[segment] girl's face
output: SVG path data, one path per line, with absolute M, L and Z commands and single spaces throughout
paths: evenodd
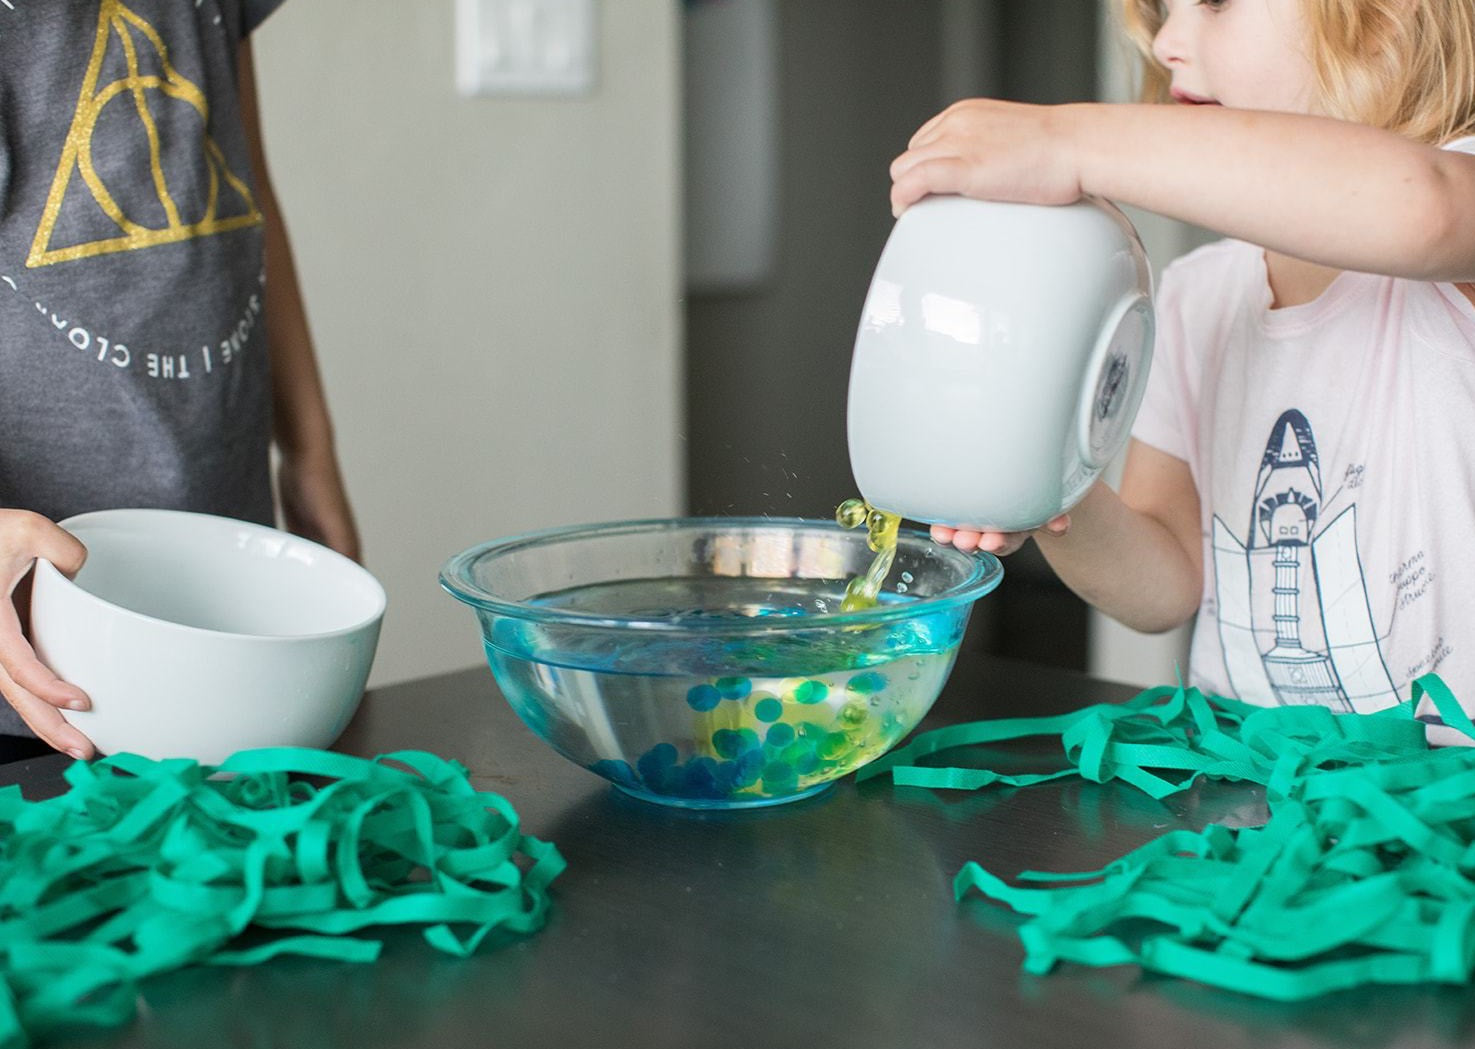
M 1237 108 L 1310 113 L 1314 96 L 1312 68 L 1308 58 L 1301 0 L 1165 0 L 1166 19 L 1154 40 L 1154 56 L 1170 71 L 1172 96 L 1182 104 L 1217 104 Z

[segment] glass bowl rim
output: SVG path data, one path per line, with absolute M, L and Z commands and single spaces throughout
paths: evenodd
M 439 584 L 453 597 L 481 611 L 524 620 L 590 627 L 740 634 L 768 632 L 793 625 L 795 618 L 802 618 L 805 628 L 873 624 L 911 618 L 974 602 L 995 589 L 1005 574 L 999 558 L 985 551 L 966 553 L 933 541 L 926 532 L 905 526 L 898 530 L 899 543 L 903 538 L 933 546 L 939 556 L 971 562 L 966 577 L 939 594 L 848 612 L 824 612 L 795 617 L 754 617 L 719 619 L 624 616 L 544 606 L 499 598 L 470 581 L 468 567 L 490 553 L 503 554 L 548 542 L 592 536 L 698 529 L 798 528 L 864 537 L 864 532 L 844 529 L 836 522 L 821 518 L 763 516 L 695 516 L 637 519 L 567 525 L 519 533 L 477 544 L 449 558 L 440 569 Z

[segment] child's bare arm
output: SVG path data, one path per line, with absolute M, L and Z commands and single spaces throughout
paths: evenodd
M 1094 104 L 1039 106 L 970 99 L 952 106 L 922 127 L 893 166 L 892 209 L 898 212 L 927 193 L 958 193 L 981 198 L 1059 204 L 1088 193 L 1160 213 L 1320 265 L 1429 280 L 1475 281 L 1475 156 L 1424 145 L 1392 133 L 1344 121 L 1293 114 L 1203 106 Z
M 1119 494 L 1099 480 L 1070 514 L 1070 527 L 1060 535 L 1042 531 L 1034 533 L 1040 549 L 1064 583 L 1090 604 L 1134 629 L 1150 632 L 1167 631 L 1191 619 L 1201 600 L 1203 569 L 1198 497 L 1186 462 L 1135 440 L 1130 445 Z
M 269 274 L 266 295 L 266 319 L 272 364 L 274 437 L 280 456 L 277 477 L 282 514 L 286 528 L 357 560 L 361 553 L 359 536 L 341 474 L 329 412 L 284 221 L 274 193 L 261 140 L 254 71 L 250 41 L 240 44 L 239 76 L 243 120 L 256 174 L 260 207 L 264 217 L 265 255 Z

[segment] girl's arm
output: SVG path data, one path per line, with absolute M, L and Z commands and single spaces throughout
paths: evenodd
M 991 533 L 933 526 L 933 537 L 968 551 L 981 548 L 999 554 L 1011 553 L 1032 536 L 1058 576 L 1077 595 L 1106 614 L 1135 629 L 1147 632 L 1167 631 L 1187 621 L 1196 613 L 1201 597 L 1203 571 L 1198 497 L 1186 462 L 1134 440 L 1130 443 L 1119 494 L 1099 480 L 1070 512 L 1029 533 Z
M 1088 603 L 1133 629 L 1148 632 L 1166 631 L 1187 622 L 1198 611 L 1203 589 L 1203 559 L 1198 496 L 1187 462 L 1132 439 L 1118 492 L 1099 480 L 1070 514 L 1069 528 L 1062 534 L 1036 532 L 1036 543 L 1061 580 Z
M 260 139 L 254 69 L 248 40 L 240 45 L 239 71 L 241 110 L 256 176 L 258 204 L 265 220 L 265 251 L 268 276 L 265 301 L 272 376 L 274 436 L 280 455 L 277 478 L 284 522 L 290 530 L 356 559 L 360 557 L 360 542 L 340 472 L 331 423 L 286 231 L 271 184 Z
M 1058 576 L 1073 592 L 1098 609 L 1134 629 L 1147 632 L 1163 632 L 1188 621 L 1197 611 L 1201 598 L 1203 570 L 1198 497 L 1187 462 L 1133 439 L 1129 446 L 1119 493 L 1099 480 L 1067 515 L 1062 515 L 1031 532 L 998 533 L 933 525 L 933 538 L 968 552 L 979 548 L 1002 556 L 1015 551 L 1032 536 Z
M 954 105 L 924 125 L 892 167 L 892 205 L 897 214 L 926 193 L 958 193 L 979 198 L 1061 204 L 1089 194 L 1163 214 L 1320 265 L 1427 280 L 1475 281 L 1475 156 L 1421 144 L 1389 132 L 1339 120 L 1293 114 L 1202 106 L 1098 104 L 1039 106 L 970 99 Z

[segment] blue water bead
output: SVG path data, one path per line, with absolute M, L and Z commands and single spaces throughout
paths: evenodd
M 716 708 L 720 703 L 723 697 L 721 692 L 714 686 L 704 683 L 692 687 L 687 693 L 686 700 L 690 707 L 699 712 L 707 712 Z
M 679 797 L 688 796 L 686 770 L 684 766 L 677 765 L 668 767 L 663 769 L 660 776 L 659 787 L 653 789 L 658 793 Z
M 764 755 L 761 749 L 755 749 L 744 752 L 735 762 L 734 784 L 739 788 L 745 788 L 750 787 L 757 783 L 762 774 L 765 762 Z
M 715 687 L 723 699 L 740 700 L 746 698 L 752 691 L 751 681 L 745 677 L 725 677 L 716 680 Z
M 678 757 L 677 749 L 671 743 L 659 743 L 647 751 L 636 761 L 641 779 L 654 789 L 662 783 L 665 772 L 674 765 Z
M 868 671 L 851 677 L 847 684 L 847 690 L 853 693 L 869 694 L 880 691 L 886 687 L 887 679 L 884 675 L 876 671 Z
M 717 787 L 718 781 L 717 773 L 718 765 L 714 759 L 706 756 L 697 756 L 685 765 L 682 785 L 685 796 L 708 798 L 720 797 Z
M 796 733 L 794 727 L 788 724 L 780 722 L 772 725 L 768 730 L 765 736 L 766 744 L 775 748 L 782 749 L 794 741 Z
M 590 766 L 592 771 L 618 784 L 629 787 L 637 786 L 639 782 L 634 769 L 625 760 L 611 759 L 601 759 Z
M 783 716 L 783 703 L 775 697 L 769 696 L 758 701 L 753 708 L 753 714 L 760 721 L 767 723 L 777 722 Z
M 897 626 L 888 639 L 888 647 L 905 651 L 926 651 L 934 647 L 929 628 L 921 621 L 908 621 Z
M 732 761 L 724 761 L 717 764 L 715 771 L 717 797 L 726 797 L 732 794 L 738 785 L 739 767 L 737 763 Z

